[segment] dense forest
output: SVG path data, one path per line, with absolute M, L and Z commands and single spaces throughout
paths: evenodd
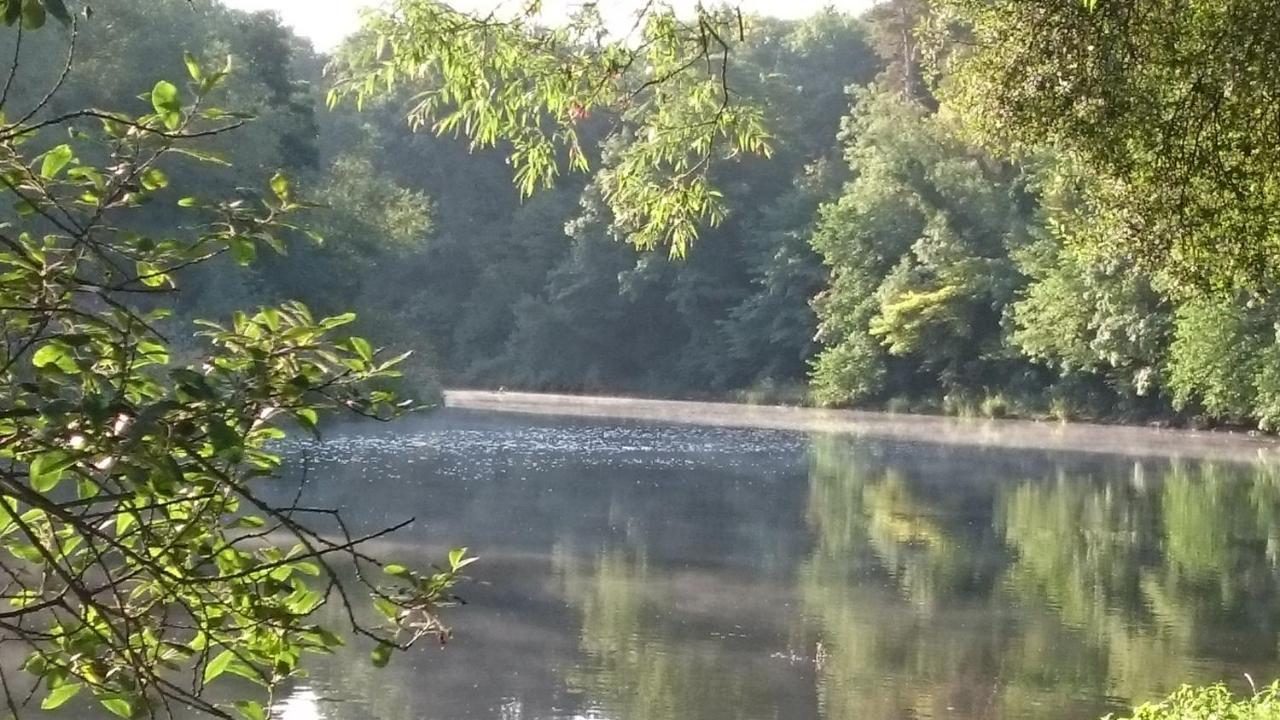
M 86 25 L 80 40 L 81 68 L 59 98 L 68 107 L 100 105 L 152 83 L 169 67 L 142 59 L 233 58 L 225 105 L 251 108 L 256 117 L 248 129 L 219 150 L 234 169 L 221 178 L 232 188 L 277 167 L 293 172 L 307 196 L 328 207 L 312 211 L 324 245 L 293 244 L 286 259 L 263 253 L 245 274 L 229 262 L 205 268 L 183 291 L 183 320 L 286 299 L 300 299 L 320 312 L 356 311 L 366 332 L 419 352 L 421 371 L 450 385 L 756 399 L 969 414 L 1250 424 L 1271 430 L 1280 419 L 1275 306 L 1261 293 L 1193 293 L 1116 255 L 1090 256 L 1063 240 L 1074 230 L 1102 225 L 1091 214 L 1089 172 L 1047 148 L 1025 148 L 1015 163 L 984 151 L 942 100 L 949 81 L 911 30 L 936 11 L 920 0 L 894 0 L 857 17 L 829 11 L 800 22 L 756 19 L 729 73 L 736 89 L 765 108 L 773 155 L 718 161 L 712 173 L 725 194 L 726 218 L 701 232 L 685 254 L 636 251 L 601 199 L 597 180 L 619 148 L 601 148 L 597 175 L 570 175 L 555 187 L 522 199 L 501 151 L 471 151 L 464 139 L 413 132 L 405 122 L 408 93 L 379 98 L 362 108 L 325 106 L 326 60 L 269 14 L 247 14 L 208 3 L 117 3 L 112 20 Z M 606 121 L 583 118 L 585 136 Z M 51 43 L 25 52 L 61 52 Z

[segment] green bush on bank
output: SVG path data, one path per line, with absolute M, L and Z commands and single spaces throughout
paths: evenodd
M 1162 701 L 1143 705 L 1136 708 L 1131 716 L 1122 720 L 1272 720 L 1280 718 L 1280 699 L 1276 696 L 1280 688 L 1280 683 L 1274 683 L 1249 697 L 1237 697 L 1224 685 L 1218 684 L 1201 687 L 1184 686 Z

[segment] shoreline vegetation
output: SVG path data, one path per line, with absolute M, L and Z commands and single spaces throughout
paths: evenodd
M 1049 422 L 1031 419 L 981 418 L 794 406 L 610 396 L 537 393 L 496 390 L 445 389 L 443 406 L 454 409 L 539 415 L 602 418 L 730 427 L 850 434 L 886 439 L 958 445 L 1112 454 L 1139 457 L 1160 456 L 1232 461 L 1280 461 L 1280 440 L 1254 432 L 1160 428 L 1080 422 Z

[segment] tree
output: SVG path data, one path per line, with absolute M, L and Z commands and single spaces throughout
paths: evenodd
M 1173 302 L 1163 283 L 1118 258 L 1107 258 L 1083 251 L 1070 241 L 1077 229 L 1088 222 L 1088 210 L 1082 207 L 1095 178 L 1048 153 L 1026 163 L 1044 226 L 1033 235 L 1033 241 L 1013 254 L 1014 261 L 1030 281 L 1018 299 L 1010 306 L 1008 315 L 1013 328 L 1010 343 L 1019 353 L 1054 370 L 1063 385 L 1101 381 L 1127 404 L 1141 398 L 1158 398 L 1164 386 L 1164 367 L 1171 331 Z
M 1261 299 L 1246 296 L 1239 298 L 1197 298 L 1179 305 L 1174 316 L 1173 336 L 1168 355 L 1168 382 L 1175 406 L 1201 408 L 1211 416 L 1227 418 L 1238 422 L 1252 420 L 1265 430 L 1275 429 L 1279 421 L 1280 395 L 1275 362 L 1280 351 L 1276 336 L 1276 317 L 1273 305 Z
M 912 391 L 923 383 L 950 392 L 1002 387 L 1011 379 L 1010 359 L 1003 349 L 1003 311 L 1023 282 L 1010 254 L 1027 241 L 1035 225 L 1034 206 L 1018 178 L 1018 168 L 1003 165 L 963 143 L 948 119 L 892 92 L 865 91 L 845 131 L 848 159 L 855 176 L 839 199 L 825 206 L 812 243 L 831 269 L 831 286 L 815 300 L 825 347 L 815 364 L 815 389 L 822 402 L 841 403 Z
M 289 218 L 307 206 L 286 176 L 276 173 L 261 191 L 241 190 L 238 197 L 184 196 L 174 178 L 201 177 L 200 163 L 222 163 L 206 149 L 244 123 L 211 104 L 230 70 L 186 56 L 187 82 L 155 81 L 140 115 L 95 109 L 52 110 L 61 78 L 32 105 L 0 98 L 8 120 L 0 127 L 0 180 L 14 205 L 0 234 L 0 330 L 0 457 L 0 633 L 29 652 L 24 668 L 35 677 L 42 708 L 58 707 L 86 690 L 106 711 L 125 717 L 156 714 L 176 702 L 219 717 L 265 718 L 265 706 L 251 698 L 222 706 L 202 698 L 205 685 L 226 674 L 240 675 L 271 689 L 298 672 L 302 653 L 330 649 L 342 639 L 313 618 L 325 603 L 342 604 L 353 631 L 372 640 L 375 665 L 423 637 L 448 635 L 437 614 L 470 558 L 456 550 L 443 568 L 421 574 L 365 554 L 368 537 L 351 536 L 336 512 L 302 506 L 270 482 L 282 459 L 270 447 L 291 426 L 314 432 L 322 413 L 337 409 L 385 419 L 411 408 L 387 389 L 401 361 L 359 338 L 332 339 L 351 314 L 317 319 L 295 302 L 204 325 L 198 355 L 176 361 L 161 323 L 173 308 L 174 291 L 189 269 L 226 255 L 245 265 L 263 248 L 281 250 L 286 236 L 306 231 Z M 3 3 L 4 22 L 31 42 L 51 14 L 69 27 L 73 50 L 79 29 L 60 1 Z M 17 716 L 25 703 L 18 684 L 0 670 L 8 710 Z M 184 220 L 156 233 L 156 208 L 177 208 Z M 24 65 L 13 62 L 5 87 L 22 87 Z M 369 590 L 378 613 L 367 613 L 357 588 Z
M 1274 220 L 1280 207 L 1280 151 L 1273 139 L 1280 130 L 1280 118 L 1270 111 L 1280 97 L 1280 82 L 1269 68 L 1280 49 L 1280 20 L 1270 7 L 1248 0 L 1131 3 L 1100 0 L 948 0 L 946 4 L 973 41 L 947 57 L 943 97 L 956 106 L 985 140 L 1017 153 L 1046 144 L 1080 159 L 1100 180 L 1091 197 L 1097 228 L 1080 234 L 1080 243 L 1114 257 L 1123 257 L 1176 280 L 1184 289 L 1265 288 L 1280 268 L 1280 234 Z
M 618 120 L 612 134 L 630 138 L 602 179 L 605 198 L 618 222 L 626 226 L 633 241 L 642 248 L 667 246 L 673 255 L 682 255 L 704 219 L 717 222 L 722 216 L 721 196 L 709 180 L 711 162 L 719 157 L 770 152 L 758 107 L 737 102 L 728 81 L 732 52 L 745 36 L 745 20 L 738 10 L 699 10 L 693 21 L 681 21 L 672 8 L 649 3 L 637 15 L 636 36 L 611 40 L 597 7 L 587 4 L 564 28 L 540 28 L 535 5 L 509 19 L 476 18 L 436 0 L 400 0 L 366 17 L 365 36 L 348 45 L 335 64 L 336 81 L 330 103 L 353 96 L 358 104 L 406 83 L 416 95 L 408 118 L 415 128 L 426 127 L 439 134 L 464 133 L 475 147 L 506 146 L 517 185 L 524 196 L 552 184 L 564 165 L 581 172 L 590 166 L 578 124 L 596 112 L 610 113 Z
M 682 393 L 733 390 L 759 383 L 803 387 L 816 321 L 808 301 L 822 285 L 825 273 L 807 238 L 817 204 L 837 192 L 844 173 L 831 140 L 847 107 L 846 85 L 867 82 L 880 68 L 868 47 L 863 23 L 849 16 L 825 12 L 801 23 L 758 18 L 748 25 L 729 77 L 744 102 L 759 104 L 774 139 L 772 157 L 719 160 L 711 165 L 711 181 L 722 189 L 725 218 L 718 226 L 701 228 L 697 246 L 681 258 L 633 251 L 629 229 L 610 211 L 601 174 L 611 170 L 631 139 L 607 138 L 595 174 L 580 184 L 569 180 L 522 203 L 497 185 L 502 168 L 489 151 L 430 186 L 441 219 L 420 279 L 430 287 L 421 304 L 441 309 L 441 323 L 431 329 L 432 343 L 447 339 L 450 375 L 460 382 L 552 389 Z M 434 147 L 450 140 L 418 136 L 409 140 L 435 160 Z M 485 174 L 483 189 L 468 188 L 472 172 Z M 436 162 L 458 168 L 461 160 L 443 156 Z M 597 116 L 596 137 L 603 135 L 608 125 Z M 487 202 L 470 212 L 481 196 Z

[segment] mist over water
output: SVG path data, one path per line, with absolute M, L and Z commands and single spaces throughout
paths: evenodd
M 463 592 L 469 604 L 448 613 L 457 637 L 447 648 L 397 655 L 387 669 L 373 669 L 359 643 L 313 662 L 313 673 L 276 706 L 286 720 L 451 718 L 662 720 L 752 718 L 896 719 L 901 718 L 1086 718 L 1156 697 L 1184 682 L 1266 680 L 1280 672 L 1280 469 L 1266 464 L 1003 448 L 785 431 L 448 411 L 402 424 L 346 427 L 320 445 L 296 444 L 289 454 L 308 457 L 306 502 L 343 508 L 358 529 L 371 530 L 412 517 L 416 522 L 380 548 L 400 562 L 427 564 L 455 545 L 468 545 L 481 559 Z

